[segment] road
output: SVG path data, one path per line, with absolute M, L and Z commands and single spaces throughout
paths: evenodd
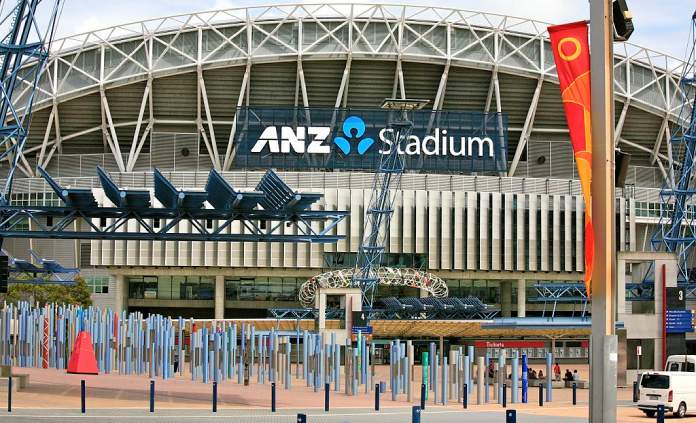
M 200 423 L 222 421 L 233 421 L 237 423 L 297 423 L 297 410 L 283 410 L 273 414 L 265 410 L 238 410 L 224 409 L 215 413 L 205 410 L 177 409 L 158 410 L 154 413 L 149 413 L 140 409 L 126 409 L 90 410 L 84 415 L 71 409 L 56 410 L 36 409 L 16 409 L 10 414 L 5 411 L 0 411 L 0 419 L 4 422 L 57 422 L 92 421 L 122 423 L 133 422 L 163 422 Z M 307 413 L 307 423 L 374 423 L 411 422 L 411 409 L 385 409 L 378 412 L 362 409 L 341 409 L 326 413 L 320 410 L 312 410 Z M 425 410 L 421 415 L 421 423 L 459 423 L 464 421 L 482 423 L 505 423 L 505 410 L 480 412 L 472 411 L 440 410 Z M 520 412 L 517 416 L 517 423 L 558 423 L 559 417 Z M 563 417 L 563 423 L 574 423 L 587 422 L 586 418 L 573 418 Z

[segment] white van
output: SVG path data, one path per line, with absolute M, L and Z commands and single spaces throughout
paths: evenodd
M 649 417 L 654 417 L 658 405 L 663 405 L 666 412 L 672 412 L 677 417 L 684 417 L 690 408 L 696 409 L 696 373 L 690 372 L 649 372 L 642 375 L 640 383 L 640 392 L 639 401 L 637 407 Z
M 696 372 L 696 355 L 670 355 L 667 359 L 664 371 L 677 372 Z

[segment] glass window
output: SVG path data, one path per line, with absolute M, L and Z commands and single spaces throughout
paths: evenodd
M 108 276 L 92 276 L 86 278 L 86 282 L 90 289 L 93 294 L 107 294 L 108 292 L 110 277 Z

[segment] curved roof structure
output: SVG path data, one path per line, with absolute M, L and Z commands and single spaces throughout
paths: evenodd
M 40 86 L 24 167 L 27 175 L 39 164 L 58 176 L 92 176 L 94 162 L 116 172 L 147 170 L 156 165 L 168 170 L 189 171 L 213 167 L 223 171 L 231 169 L 235 110 L 242 105 L 301 107 L 377 106 L 384 97 L 405 96 L 430 99 L 434 109 L 503 111 L 509 115 L 509 176 L 520 175 L 519 166 L 530 139 L 567 139 L 554 65 L 544 23 L 516 17 L 436 7 L 375 4 L 292 4 L 222 10 L 167 17 L 126 24 L 56 40 L 46 76 Z M 633 154 L 633 165 L 664 168 L 668 162 L 669 120 L 675 120 L 683 97 L 677 83 L 684 63 L 673 57 L 628 43 L 615 44 L 616 143 Z M 158 135 L 175 133 L 175 148 L 160 148 Z M 573 178 L 564 165 L 557 176 Z M 169 160 L 185 150 L 193 154 Z

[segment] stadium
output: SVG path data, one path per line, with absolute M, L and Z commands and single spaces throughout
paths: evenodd
M 450 297 L 475 296 L 505 317 L 548 316 L 549 306 L 539 299 L 540 286 L 575 284 L 583 279 L 583 205 L 546 28 L 549 24 L 516 17 L 434 7 L 330 3 L 241 8 L 167 17 L 128 24 L 54 40 L 47 70 L 39 86 L 28 143 L 14 187 L 13 200 L 27 204 L 53 205 L 58 199 L 34 170 L 39 165 L 66 187 L 99 188 L 95 167 L 102 166 L 121 187 L 153 188 L 152 169 L 157 168 L 177 186 L 200 190 L 210 169 L 218 170 L 232 186 L 252 191 L 267 168 L 273 168 L 293 189 L 325 195 L 315 208 L 351 211 L 334 232 L 346 238 L 335 244 L 324 244 L 66 240 L 6 240 L 4 248 L 15 257 L 27 259 L 29 249 L 80 269 L 93 288 L 95 304 L 117 309 L 207 318 L 266 318 L 270 309 L 298 309 L 301 284 L 324 273 L 354 267 L 372 187 L 372 162 L 348 154 L 344 160 L 310 162 L 274 148 L 279 140 L 269 137 L 258 158 L 243 148 L 253 130 L 250 120 L 297 131 L 298 122 L 325 121 L 336 127 L 350 113 L 362 113 L 369 128 L 385 127 L 384 116 L 376 112 L 385 98 L 413 98 L 429 100 L 428 111 L 447 118 L 429 122 L 399 187 L 384 266 L 430 273 L 446 283 Z M 683 61 L 628 43 L 615 44 L 616 147 L 630 156 L 624 187 L 616 189 L 619 252 L 648 252 L 660 207 L 659 189 L 669 170 L 669 136 L 682 101 L 678 83 Z M 378 297 L 421 297 L 416 283 L 379 286 Z M 457 128 L 469 128 L 468 146 L 478 141 L 480 161 L 466 161 L 466 142 L 446 123 L 469 118 Z M 582 298 L 553 305 L 556 316 L 584 315 Z M 446 139 L 444 130 L 454 137 L 431 155 L 425 137 Z M 496 130 L 487 151 L 479 131 L 488 133 L 490 123 Z M 446 332 L 439 336 L 476 337 L 475 331 Z M 567 345 L 578 348 L 578 357 L 587 355 L 587 344 L 579 341 Z M 587 339 L 588 330 L 578 335 L 567 329 L 572 339 Z M 486 161 L 483 153 L 496 149 L 495 161 Z

